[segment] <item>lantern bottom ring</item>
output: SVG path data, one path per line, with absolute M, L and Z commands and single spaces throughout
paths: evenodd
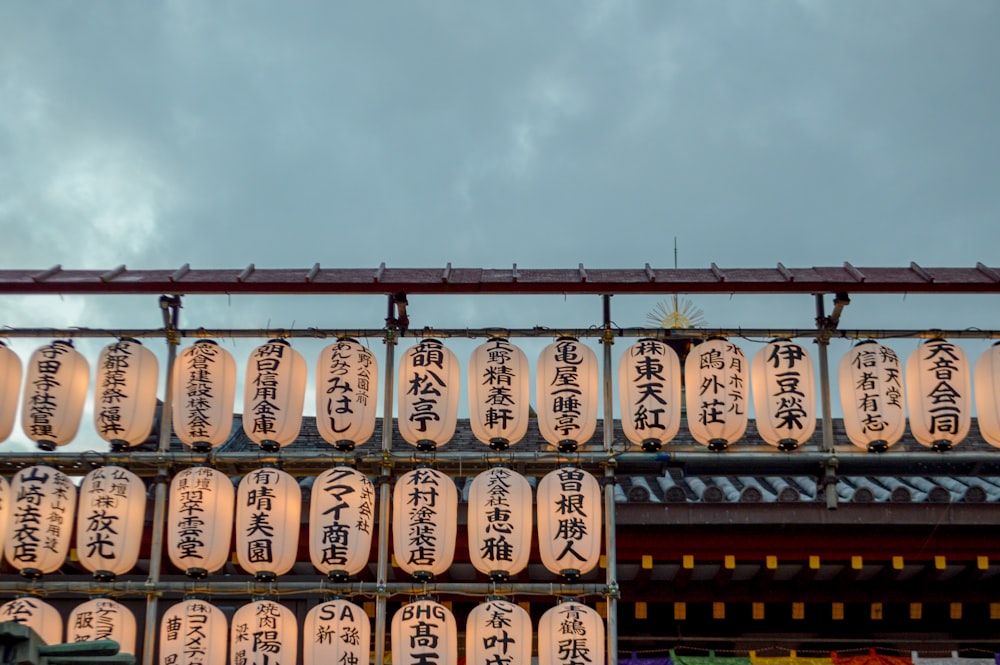
M 431 452 L 436 450 L 437 444 L 432 440 L 425 439 L 417 440 L 416 446 L 417 450 L 423 452 Z
M 709 450 L 714 452 L 718 452 L 728 449 L 729 442 L 725 439 L 717 438 L 709 440 L 707 446 Z
M 213 446 L 208 442 L 204 441 L 197 441 L 193 443 L 191 447 L 194 452 L 199 453 L 206 454 L 210 452 Z
M 335 447 L 338 451 L 347 452 L 352 452 L 355 448 L 355 442 L 352 440 L 346 440 L 339 440 L 334 443 Z
M 262 440 L 259 444 L 260 449 L 266 452 L 272 453 L 280 451 L 281 446 L 277 441 L 271 440 Z
M 887 451 L 889 447 L 887 440 L 877 440 L 868 443 L 867 448 L 868 452 L 875 453 L 883 453 Z
M 273 572 L 269 571 L 260 571 L 254 574 L 255 581 L 263 583 L 267 583 L 274 582 L 277 578 L 277 574 Z
M 935 452 L 943 452 L 948 450 L 952 448 L 952 442 L 947 440 L 938 440 L 934 441 L 931 447 Z
M 420 582 L 424 582 L 424 583 L 433 581 L 434 577 L 433 573 L 429 571 L 414 571 L 411 576 L 414 580 Z
M 641 446 L 642 450 L 646 452 L 655 452 L 660 451 L 662 447 L 662 443 L 657 439 L 646 439 L 642 441 Z
M 489 444 L 490 448 L 494 450 L 501 451 L 508 449 L 510 445 L 509 439 L 501 437 L 495 437 L 490 439 Z
M 37 441 L 37 448 L 42 451 L 49 452 L 56 450 L 56 444 L 52 441 L 45 440 Z
M 559 574 L 563 577 L 565 581 L 569 582 L 573 582 L 581 577 L 581 571 L 578 569 L 570 569 L 562 569 Z
M 578 443 L 576 441 L 568 439 L 559 441 L 557 448 L 559 452 L 567 453 L 576 452 L 578 447 Z
M 43 572 L 40 569 L 28 567 L 20 570 L 20 575 L 25 578 L 31 580 L 38 580 L 43 576 Z
M 506 582 L 510 580 L 510 575 L 508 571 L 500 570 L 489 571 L 488 576 L 492 582 Z
M 98 582 L 107 583 L 114 582 L 116 578 L 116 574 L 114 572 L 107 570 L 97 570 L 93 572 L 93 576 L 94 580 Z
M 331 582 L 338 583 L 346 582 L 349 578 L 349 574 L 348 571 L 340 569 L 336 569 L 328 571 L 327 577 Z
M 129 443 L 125 440 L 121 439 L 115 439 L 110 442 L 110 448 L 112 452 L 122 452 L 127 451 L 129 447 Z
M 185 570 L 185 575 L 193 579 L 204 579 L 208 574 L 208 570 L 204 568 L 194 567 Z
M 798 440 L 792 439 L 783 439 L 778 442 L 777 447 L 779 451 L 788 452 L 792 451 L 798 448 L 799 444 Z

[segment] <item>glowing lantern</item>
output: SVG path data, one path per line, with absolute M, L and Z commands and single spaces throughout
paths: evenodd
M 751 363 L 751 382 L 758 433 L 768 443 L 784 451 L 793 450 L 811 438 L 816 428 L 816 403 L 814 373 L 811 357 L 806 348 L 796 342 L 785 339 L 778 339 L 770 342 L 755 354 Z
M 899 358 L 893 350 L 872 340 L 857 343 L 841 360 L 838 370 L 838 379 L 844 427 L 847 435 L 854 445 L 875 452 L 882 452 L 899 441 L 904 434 L 906 425 L 903 391 L 902 367 Z
M 22 371 L 22 365 L 18 355 L 0 340 L 0 442 L 5 441 L 12 433 L 16 416 Z
M 227 634 L 228 628 L 226 617 L 220 609 L 202 600 L 191 598 L 174 605 L 165 612 L 160 624 L 160 665 L 226 665 Z
M 433 663 L 437 665 L 457 665 L 457 628 L 453 614 L 444 606 L 432 600 L 422 599 L 403 606 L 394 614 L 391 624 L 391 651 L 392 663 L 399 665 L 414 665 L 418 663 Z
M 506 665 L 531 665 L 532 643 L 532 626 L 530 617 L 526 611 L 519 606 L 503 599 L 489 599 L 484 603 L 477 605 L 468 615 L 466 626 L 466 662 L 470 665 L 482 665 L 488 663 L 502 663 Z
M 619 386 L 622 428 L 626 437 L 632 442 L 641 445 L 644 450 L 656 451 L 675 437 L 679 430 L 681 415 L 681 391 L 682 377 L 679 359 L 676 352 L 665 343 L 654 339 L 641 339 L 626 349 L 619 362 Z
M 111 444 L 112 450 L 123 450 L 129 446 L 135 446 L 145 441 L 151 432 L 155 416 L 158 369 L 158 361 L 153 353 L 136 340 L 124 339 L 106 346 L 100 354 L 97 367 L 94 418 L 95 427 L 99 435 Z
M 592 570 L 600 560 L 602 525 L 602 494 L 598 483 L 592 475 L 584 470 L 572 467 L 565 467 L 548 472 L 539 482 L 537 492 L 537 517 L 539 549 L 543 565 L 550 571 L 571 580 Z
M 371 549 L 373 530 L 375 502 L 374 486 L 363 473 L 347 467 L 334 467 L 317 476 L 312 484 L 309 520 L 309 533 L 310 555 L 313 565 L 334 580 L 343 580 L 352 575 L 356 575 L 367 566 Z
M 0 606 L 0 622 L 11 621 L 26 625 L 35 631 L 47 645 L 59 644 L 63 643 L 63 621 L 59 611 L 47 603 L 34 596 L 24 596 L 7 602 Z
M 454 435 L 457 422 L 457 414 L 460 392 L 460 368 L 456 356 L 437 339 L 425 339 L 406 351 L 401 361 L 398 383 L 399 406 L 397 423 L 400 433 L 406 441 L 424 452 L 446 444 Z
M 975 393 L 979 430 L 984 439 L 993 446 L 1000 447 L 1000 343 L 996 343 L 984 352 L 977 360 L 974 367 Z
M 505 580 L 527 567 L 530 555 L 533 520 L 532 490 L 527 480 L 521 475 L 507 468 L 497 467 L 478 474 L 471 483 L 468 502 L 468 540 L 470 561 L 477 570 L 498 581 Z
M 539 356 L 536 372 L 536 389 L 538 409 L 538 427 L 543 439 L 563 452 L 572 452 L 591 438 L 595 431 L 599 404 L 598 391 L 599 377 L 596 353 L 573 337 L 564 337 L 545 347 Z
M 349 663 L 353 665 L 368 665 L 370 661 L 371 635 L 370 621 L 362 608 L 346 600 L 339 599 L 324 603 L 313 608 L 306 616 L 303 627 L 303 665 L 325 665 L 339 663 Z
M 968 433 L 971 425 L 971 379 L 968 361 L 964 350 L 945 339 L 930 339 L 913 351 L 907 359 L 906 368 L 906 395 L 910 418 L 910 430 L 918 442 L 939 451 L 944 451 L 961 442 Z
M 108 580 L 131 570 L 137 561 L 144 528 L 146 489 L 142 480 L 135 474 L 122 467 L 110 466 L 96 468 L 87 474 L 80 486 L 76 534 L 76 546 L 81 565 L 101 580 Z
M 236 500 L 236 553 L 238 562 L 243 569 L 263 580 L 271 580 L 290 571 L 296 560 L 301 514 L 301 490 L 293 477 L 284 471 L 274 468 L 264 468 L 247 473 L 239 484 Z
M 605 661 L 605 634 L 603 621 L 595 610 L 578 602 L 563 602 L 547 610 L 540 619 L 537 631 L 538 639 L 538 665 L 571 665 L 575 663 L 588 662 L 600 663 Z
M 40 465 L 22 469 L 14 475 L 11 485 L 13 501 L 10 523 L 4 550 L 7 561 L 25 577 L 35 577 L 54 572 L 60 568 L 68 555 L 77 496 L 76 488 L 67 476 L 54 468 Z
M 494 338 L 476 348 L 472 353 L 468 370 L 469 386 L 470 426 L 477 439 L 497 450 L 503 450 L 525 437 L 529 419 L 530 371 L 526 355 L 507 339 Z
M 324 440 L 342 450 L 348 451 L 368 441 L 372 436 L 375 428 L 378 390 L 378 363 L 373 353 L 353 339 L 341 339 L 324 348 L 320 353 L 316 368 L 316 422 L 318 430 Z
M 21 422 L 24 433 L 43 450 L 53 450 L 72 441 L 78 430 L 86 397 L 89 379 L 89 369 L 85 358 L 75 349 L 70 341 L 57 340 L 36 350 L 31 356 L 28 362 L 21 413 Z
M 244 407 L 243 428 L 247 435 L 264 450 L 273 452 L 292 443 L 299 434 L 302 417 L 307 376 L 307 365 L 302 355 L 291 347 L 287 340 L 273 339 L 253 350 L 248 360 L 244 388 Z
M 212 340 L 200 340 L 179 354 L 174 366 L 173 389 L 173 422 L 174 430 L 180 440 L 197 452 L 207 452 L 213 447 L 223 444 L 229 437 L 232 430 L 236 377 L 235 363 L 231 354 Z
M 432 468 L 416 468 L 402 475 L 394 487 L 392 518 L 394 556 L 400 569 L 418 579 L 428 580 L 446 571 L 451 565 L 454 555 L 457 527 L 457 489 L 454 482 L 446 475 Z
M 88 642 L 103 640 L 113 640 L 119 644 L 119 654 L 135 654 L 137 630 L 135 616 L 128 608 L 109 598 L 95 598 L 74 608 L 67 621 L 67 643 Z
M 169 558 L 173 564 L 191 577 L 200 578 L 221 568 L 229 559 L 235 509 L 235 492 L 231 481 L 225 474 L 208 467 L 191 467 L 181 471 L 171 480 L 167 524 L 167 545 Z
M 230 654 L 231 662 L 246 665 L 262 665 L 291 664 L 297 662 L 298 628 L 294 614 L 287 608 L 280 604 L 269 600 L 259 600 L 240 607 L 233 616 L 231 625 Z
M 713 451 L 723 450 L 744 435 L 748 424 L 747 387 L 749 381 L 747 361 L 741 348 L 725 339 L 714 338 L 692 348 L 685 362 L 686 408 L 688 427 L 693 437 Z

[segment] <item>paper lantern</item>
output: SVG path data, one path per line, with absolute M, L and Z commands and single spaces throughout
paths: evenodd
M 371 627 L 369 619 L 362 608 L 346 600 L 340 599 L 324 603 L 313 608 L 306 616 L 303 627 L 303 665 L 325 665 L 336 664 L 369 665 L 371 644 Z
M 592 570 L 600 560 L 602 533 L 602 495 L 600 487 L 595 478 L 585 470 L 573 467 L 565 467 L 548 472 L 538 483 L 537 496 L 537 517 L 539 550 L 543 564 L 547 570 L 572 580 Z
M 316 568 L 334 580 L 341 581 L 362 571 L 368 564 L 372 543 L 375 503 L 374 485 L 363 473 L 347 467 L 334 467 L 317 476 L 312 484 L 309 520 L 309 541 L 311 561 Z
M 467 526 L 470 562 L 479 571 L 498 581 L 503 581 L 525 569 L 530 557 L 533 522 L 532 515 L 533 507 L 531 486 L 521 474 L 506 468 L 496 467 L 478 474 L 472 481 L 468 497 Z
M 253 350 L 248 360 L 244 388 L 244 405 L 243 428 L 247 435 L 264 450 L 273 452 L 292 443 L 300 432 L 307 375 L 307 365 L 302 355 L 291 347 L 287 340 L 273 339 Z
M 421 599 L 403 606 L 393 616 L 391 624 L 391 651 L 392 663 L 399 665 L 457 665 L 457 628 L 453 614 L 444 606 L 432 600 Z
M 1000 447 L 1000 341 L 986 350 L 977 360 L 974 367 L 975 397 L 979 430 L 983 438 L 991 445 L 995 447 Z
M 869 339 L 856 345 L 842 357 L 838 370 L 838 380 L 844 426 L 847 435 L 854 445 L 875 452 L 883 452 L 900 440 L 904 433 L 906 425 L 903 391 L 902 367 L 897 354 L 891 349 Z
M 468 370 L 469 386 L 470 426 L 477 439 L 497 450 L 502 450 L 523 439 L 527 432 L 529 416 L 530 384 L 530 369 L 524 352 L 504 338 L 494 338 L 476 348 L 472 353 Z
M 36 632 L 47 645 L 63 644 L 63 620 L 58 610 L 42 600 L 33 596 L 24 596 L 9 601 L 0 606 L 0 622 L 13 621 L 27 626 Z
M 713 338 L 691 349 L 685 362 L 686 410 L 688 427 L 693 437 L 713 451 L 723 450 L 741 438 L 745 433 L 748 422 L 747 394 L 749 379 L 748 365 L 742 349 L 725 339 Z
M 40 449 L 49 451 L 69 443 L 77 435 L 86 397 L 89 379 L 89 369 L 85 358 L 74 349 L 71 341 L 58 340 L 36 350 L 29 358 L 21 411 L 21 423 L 25 435 L 37 444 Z
M 348 451 L 372 438 L 376 422 L 378 387 L 378 363 L 373 353 L 353 339 L 341 339 L 324 348 L 320 353 L 316 368 L 316 422 L 318 431 L 324 440 L 342 450 Z
M 90 642 L 101 640 L 112 640 L 119 643 L 119 654 L 135 654 L 137 630 L 135 616 L 128 608 L 109 598 L 95 598 L 74 608 L 67 619 L 67 643 Z
M 394 489 L 392 510 L 393 550 L 396 562 L 403 571 L 418 579 L 428 580 L 448 570 L 453 560 L 457 528 L 457 489 L 454 482 L 446 475 L 432 468 L 416 468 L 400 476 Z
M 268 600 L 261 600 L 250 603 L 239 608 L 234 615 L 231 623 L 230 658 L 232 663 L 243 665 L 290 665 L 297 662 L 298 648 L 298 626 L 294 615 L 289 609 L 278 603 Z
M 174 365 L 173 390 L 173 427 L 178 438 L 197 452 L 207 452 L 213 447 L 221 445 L 229 438 L 232 430 L 236 377 L 235 363 L 231 354 L 212 340 L 200 340 L 179 354 Z
M 237 490 L 236 505 L 236 553 L 238 562 L 243 569 L 263 580 L 271 580 L 290 571 L 296 560 L 301 518 L 301 491 L 297 482 L 291 475 L 277 468 L 264 468 L 247 473 L 242 479 Z
M 543 349 L 539 356 L 536 372 L 538 427 L 543 439 L 563 452 L 571 452 L 589 441 L 595 432 L 599 402 L 599 377 L 596 353 L 573 337 L 563 337 Z
M 425 339 L 406 351 L 401 360 L 398 382 L 399 405 L 397 422 L 400 433 L 407 442 L 424 451 L 429 451 L 446 444 L 454 436 L 460 392 L 460 368 L 456 356 L 437 339 Z
M 943 339 L 930 339 L 913 351 L 907 359 L 906 368 L 906 395 L 909 412 L 911 433 L 918 442 L 939 451 L 944 451 L 961 442 L 968 433 L 971 425 L 971 379 L 969 365 L 966 354 L 960 347 Z
M 104 347 L 99 357 L 96 376 L 94 419 L 95 427 L 99 435 L 111 444 L 112 450 L 121 450 L 144 443 L 152 430 L 156 409 L 156 397 L 158 373 L 158 362 L 154 354 L 137 340 L 123 339 Z
M 17 354 L 0 340 L 0 442 L 7 440 L 12 433 L 16 417 L 22 373 L 22 364 Z
M 468 615 L 466 626 L 466 648 L 465 652 L 467 665 L 532 665 L 532 626 L 530 617 L 526 611 L 519 606 L 504 599 L 490 599 L 476 606 Z
M 537 631 L 538 639 L 538 665 L 572 665 L 582 663 L 603 663 L 605 659 L 605 629 L 602 619 L 595 610 L 578 602 L 564 602 L 547 610 L 540 619 Z
M 619 390 L 622 428 L 625 435 L 631 442 L 641 445 L 644 450 L 656 451 L 675 437 L 679 430 L 681 415 L 681 392 L 682 377 L 679 358 L 676 352 L 665 343 L 654 339 L 641 339 L 626 349 L 619 362 Z
M 76 548 L 81 565 L 101 580 L 108 580 L 130 571 L 137 561 L 144 528 L 146 500 L 146 488 L 141 478 L 123 467 L 108 466 L 95 468 L 86 475 L 79 488 L 79 503 L 76 532 Z
M 226 618 L 222 611 L 204 600 L 192 598 L 173 605 L 165 612 L 160 622 L 159 665 L 226 665 L 228 627 Z
M 167 546 L 169 558 L 174 565 L 192 577 L 199 578 L 218 570 L 229 560 L 235 510 L 235 491 L 231 481 L 225 474 L 209 467 L 191 467 L 181 471 L 171 480 L 167 522 Z
M 785 339 L 776 339 L 762 347 L 754 356 L 751 363 L 751 382 L 758 434 L 768 443 L 783 451 L 793 450 L 811 438 L 816 428 L 816 399 L 813 363 L 807 349 L 799 343 Z
M 77 497 L 77 489 L 66 475 L 51 467 L 40 465 L 22 469 L 15 474 L 11 483 L 11 494 L 13 498 L 11 517 L 4 550 L 7 561 L 27 577 L 36 577 L 57 571 L 68 556 Z

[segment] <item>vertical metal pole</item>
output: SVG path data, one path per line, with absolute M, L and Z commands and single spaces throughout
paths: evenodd
M 145 584 L 147 589 L 147 600 L 142 659 L 143 665 L 154 665 L 155 641 L 157 630 L 156 618 L 158 609 L 159 586 L 161 570 L 167 486 L 167 469 L 161 466 L 155 479 L 154 508 L 152 520 L 152 531 L 149 575 Z M 180 304 L 180 295 L 175 296 L 161 296 L 160 302 L 166 334 L 167 350 L 165 385 L 165 392 L 161 412 L 158 451 L 164 453 L 169 452 L 172 429 L 172 410 L 173 370 L 179 338 L 177 332 Z
M 818 347 L 821 394 L 822 424 L 822 449 L 826 452 L 830 453 L 831 457 L 824 469 L 825 500 L 828 509 L 836 509 L 838 498 L 836 492 L 836 475 L 837 461 L 834 456 L 835 450 L 833 435 L 828 356 L 829 334 L 829 323 L 825 314 L 823 294 L 816 294 L 816 322 L 819 333 L 816 339 Z
M 385 661 L 385 645 L 387 602 L 387 579 L 389 563 L 388 542 L 388 535 L 390 527 L 390 483 L 392 474 L 391 461 L 394 376 L 394 350 L 397 339 L 397 330 L 393 313 L 393 296 L 389 295 L 387 323 L 384 342 L 386 346 L 385 363 L 385 380 L 382 425 L 382 455 L 379 515 L 379 532 L 376 592 L 375 656 L 374 665 L 382 665 Z
M 609 456 L 605 471 L 604 497 L 605 501 L 605 543 L 606 577 L 608 590 L 606 595 L 607 609 L 606 625 L 607 629 L 607 665 L 618 665 L 617 614 L 618 587 L 616 575 L 617 560 L 616 553 L 616 520 L 614 494 L 616 461 L 611 456 L 614 438 L 613 405 L 613 364 L 612 355 L 613 337 L 611 327 L 610 304 L 611 295 L 603 295 L 604 322 L 603 349 L 603 364 L 604 420 L 603 425 L 604 447 Z

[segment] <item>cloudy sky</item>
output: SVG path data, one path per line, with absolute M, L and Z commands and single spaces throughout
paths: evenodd
M 527 3 L 13 2 L 0 4 L 0 262 L 2 268 L 175 268 L 187 262 L 195 268 L 374 266 L 575 267 L 673 266 L 676 236 L 681 267 L 741 267 L 855 265 L 996 266 L 1000 231 L 1000 90 L 998 84 L 1000 5 L 992 0 L 842 0 L 670 2 Z M 276 299 L 188 298 L 181 324 L 191 327 L 380 327 L 386 306 L 382 298 Z M 598 298 L 414 300 L 415 326 L 585 326 L 601 322 Z M 946 299 L 897 296 L 857 299 L 845 315 L 844 327 L 1000 327 L 998 296 Z M 9 326 L 160 326 L 155 298 L 5 298 L 1 324 Z M 710 326 L 812 326 L 813 298 L 753 298 L 697 298 Z M 612 317 L 622 326 L 643 325 L 656 299 L 616 298 Z M 253 345 L 245 340 L 231 347 L 241 360 Z M 14 340 L 24 357 L 38 342 Z

